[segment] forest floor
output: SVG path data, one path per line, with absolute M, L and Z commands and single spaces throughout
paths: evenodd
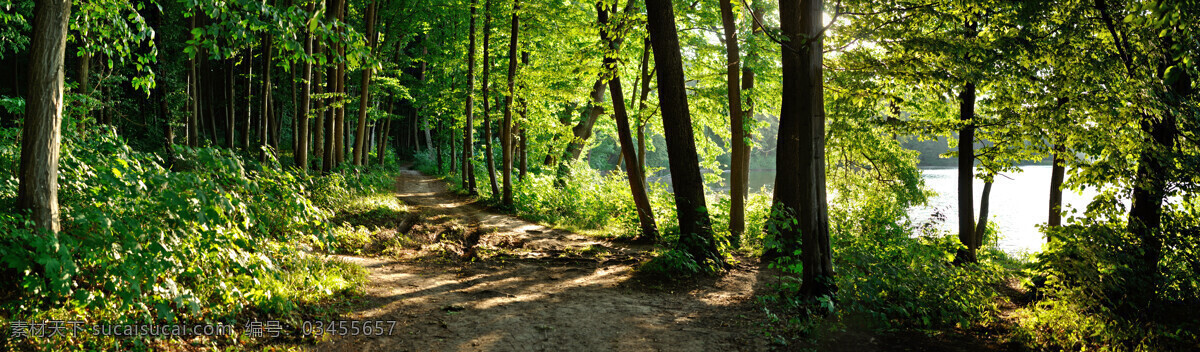
M 758 319 L 752 298 L 768 276 L 750 264 L 741 264 L 722 277 L 681 284 L 640 280 L 634 270 L 637 263 L 650 255 L 651 247 L 609 242 L 543 226 L 491 210 L 447 189 L 444 181 L 405 169 L 397 178 L 397 194 L 417 220 L 403 222 L 400 230 L 419 244 L 386 258 L 341 257 L 369 269 L 369 282 L 359 309 L 343 317 L 348 320 L 398 322 L 390 336 L 344 336 L 320 343 L 316 349 L 338 351 L 584 351 L 703 351 L 766 350 L 768 343 L 761 332 L 755 334 Z
M 486 208 L 471 198 L 452 193 L 442 180 L 405 169 L 397 178 L 396 195 L 409 206 L 410 215 L 395 232 L 406 234 L 411 242 L 389 256 L 371 257 L 338 256 L 344 260 L 360 264 L 369 270 L 369 282 L 355 310 L 343 316 L 345 320 L 397 322 L 389 336 L 338 336 L 319 343 L 315 349 L 334 351 L 744 351 L 808 349 L 846 351 L 917 350 L 953 351 L 1012 350 L 1014 346 L 999 344 L 985 332 L 949 332 L 933 336 L 920 332 L 878 333 L 848 322 L 845 329 L 828 334 L 808 346 L 772 344 L 763 322 L 766 318 L 754 296 L 763 294 L 776 275 L 753 260 L 742 261 L 721 277 L 671 282 L 642 278 L 635 270 L 637 264 L 650 256 L 652 247 L 610 242 L 540 225 Z

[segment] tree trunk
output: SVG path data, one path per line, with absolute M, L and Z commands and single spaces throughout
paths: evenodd
M 482 80 L 482 96 L 481 100 L 482 106 L 484 136 L 485 158 L 491 192 L 493 198 L 501 193 L 496 179 L 496 170 L 494 158 L 492 129 L 490 117 L 489 98 L 491 97 L 489 80 L 490 74 L 490 35 L 491 27 L 490 23 L 491 19 L 490 0 L 484 0 L 485 3 L 482 51 L 482 59 L 483 59 L 481 72 Z
M 615 56 L 620 52 L 621 38 L 615 37 L 607 30 L 609 22 L 609 13 L 601 5 L 597 5 L 598 16 L 601 27 L 601 38 L 607 45 L 610 52 L 605 55 L 604 67 L 610 70 L 609 90 L 612 101 L 620 146 L 622 159 L 627 165 L 637 166 L 637 158 L 633 146 L 631 131 L 619 74 L 619 63 Z M 644 183 L 644 179 L 638 167 L 628 167 L 626 173 L 641 228 L 640 240 L 652 241 L 658 238 L 658 231 L 652 208 L 647 195 Z M 613 3 L 613 12 L 616 12 L 616 3 Z
M 90 67 L 91 55 L 85 48 L 79 57 L 78 64 L 77 81 L 78 83 L 77 92 L 85 97 L 90 97 Z M 88 112 L 87 102 L 85 102 L 83 110 L 84 110 L 83 116 L 81 116 L 81 120 L 78 124 L 77 129 L 82 136 L 86 128 L 86 125 L 82 119 L 89 115 Z M 81 42 L 80 46 L 84 46 L 83 41 L 87 39 L 85 37 Z
M 670 167 L 673 182 L 680 232 L 677 248 L 690 254 L 696 262 L 704 265 L 707 261 L 724 268 L 726 262 L 717 249 L 703 192 L 704 187 L 699 168 L 699 164 L 687 99 L 679 41 L 675 26 L 675 18 L 670 0 L 646 0 L 648 29 L 652 42 L 654 57 L 658 67 L 659 96 Z
M 528 103 L 523 92 L 519 101 L 521 120 L 519 131 L 520 139 L 520 162 L 518 178 L 522 181 L 526 179 L 528 171 L 528 147 L 527 134 L 524 125 L 529 123 L 528 112 Z M 526 51 L 522 53 L 522 65 L 527 67 L 529 63 L 530 52 Z M 522 91 L 525 92 L 525 88 L 522 84 Z
M 262 98 L 262 114 L 259 125 L 260 129 L 258 133 L 260 144 L 259 156 L 260 162 L 265 163 L 270 149 L 271 127 L 271 121 L 273 113 L 271 110 L 271 103 L 273 99 L 272 90 L 271 62 L 272 56 L 272 45 L 273 39 L 265 34 L 262 39 L 264 47 L 262 52 L 263 60 L 263 78 L 261 83 L 263 92 Z
M 156 109 L 156 113 L 158 120 L 162 125 L 165 159 L 167 168 L 171 168 L 175 161 L 175 156 L 173 147 L 174 137 L 174 132 L 171 119 L 172 115 L 169 113 L 165 93 L 167 90 L 166 84 L 162 77 L 156 77 L 156 84 L 151 93 Z M 164 15 L 161 7 L 151 7 L 150 16 L 150 24 L 157 28 L 163 28 L 163 23 Z M 165 72 L 164 66 L 165 62 L 159 61 L 152 68 L 158 72 Z M 155 36 L 153 40 L 156 47 L 163 47 L 163 36 Z
M 445 140 L 444 135 L 444 125 L 440 118 L 437 123 L 438 127 L 438 132 L 437 134 L 439 142 L 434 144 L 436 145 L 435 151 L 437 166 L 437 172 L 440 174 L 444 173 L 444 156 L 443 158 L 444 143 L 441 142 Z
M 305 60 L 303 67 L 303 76 L 304 82 L 302 86 L 303 91 L 300 97 L 301 101 L 299 108 L 298 124 L 294 128 L 298 128 L 296 144 L 295 164 L 300 170 L 307 171 L 309 167 L 309 116 L 311 112 L 313 77 L 312 62 Z M 312 33 L 305 32 L 305 52 L 311 54 L 315 53 L 313 46 L 313 40 Z M 306 7 L 308 13 L 314 12 L 315 2 L 310 2 Z
M 512 178 L 513 160 L 513 104 L 515 93 L 515 80 L 517 71 L 517 51 L 519 28 L 519 18 L 520 4 L 519 0 L 514 0 L 511 17 L 510 36 L 508 58 L 507 86 L 508 92 L 504 101 L 504 114 L 501 132 L 502 156 L 502 179 L 503 186 L 502 205 L 509 208 L 513 206 Z
M 637 117 L 638 160 L 639 172 L 644 178 L 645 174 L 646 158 L 647 153 L 646 146 L 646 135 L 645 130 L 646 124 L 650 116 L 647 113 L 647 107 L 646 103 L 650 89 L 650 81 L 653 75 L 649 68 L 649 59 L 651 51 L 651 45 L 648 36 L 644 41 L 644 46 L 641 64 L 641 94 L 639 98 L 638 119 Z
M 246 83 L 245 88 L 246 94 L 245 98 L 246 106 L 243 122 L 239 127 L 240 139 L 242 149 L 249 152 L 251 137 L 251 123 L 253 107 L 252 95 L 253 93 L 253 76 L 254 56 L 252 47 L 247 50 L 246 61 L 244 64 L 246 68 L 245 81 Z
M 984 183 L 984 187 L 982 191 L 980 206 L 979 216 L 974 234 L 975 234 L 975 244 L 977 248 L 982 248 L 984 241 L 984 237 L 986 234 L 986 229 L 988 222 L 988 213 L 990 194 L 993 184 L 992 180 Z
M 61 137 L 60 132 L 63 111 L 64 59 L 71 2 L 67 0 L 45 0 L 35 2 L 29 57 L 29 86 L 23 132 L 18 184 L 18 209 L 31 211 L 33 226 L 52 233 L 59 232 L 59 215 L 57 190 L 58 164 Z
M 958 174 L 959 238 L 961 243 L 967 247 L 965 252 L 959 252 L 959 262 L 973 263 L 977 261 L 976 254 L 978 247 L 974 240 L 975 234 L 973 190 L 974 170 L 974 151 L 973 146 L 975 127 L 973 123 L 975 98 L 975 83 L 967 83 L 960 95 L 960 120 L 963 124 L 959 131 Z
M 323 151 L 321 169 L 322 173 L 327 173 L 331 171 L 334 165 L 336 152 L 337 130 L 336 131 L 337 110 L 336 106 L 341 98 L 336 95 L 340 92 L 337 85 L 338 83 L 338 64 L 332 64 L 326 68 L 326 72 L 324 76 L 326 85 L 325 90 L 333 96 L 326 100 L 325 104 L 328 115 L 322 128 L 324 137 L 323 140 Z M 333 22 L 338 20 L 337 11 L 341 8 L 340 1 L 333 0 L 330 7 L 326 9 L 325 15 L 328 22 Z M 336 42 L 332 42 L 329 47 L 331 56 L 335 56 L 339 51 L 339 46 Z
M 227 95 L 225 100 L 227 115 L 225 116 L 226 126 L 225 135 L 227 148 L 232 149 L 236 146 L 234 131 L 236 125 L 234 120 L 236 115 L 235 107 L 236 96 L 234 74 L 235 67 L 233 59 L 226 59 L 225 82 L 227 86 L 226 93 Z
M 344 59 L 336 65 L 337 69 L 337 90 L 339 103 L 336 109 L 336 120 L 333 126 L 335 130 L 333 145 L 333 156 L 334 160 L 333 167 L 340 165 L 345 161 L 346 124 L 345 115 L 345 105 L 347 101 L 346 66 Z M 347 0 L 339 0 L 336 10 L 338 22 L 345 23 L 346 16 Z M 338 44 L 337 49 L 338 56 L 344 58 L 346 51 L 346 45 Z M 347 31 L 344 27 L 339 26 L 338 31 L 343 34 Z
M 744 230 L 744 212 L 747 189 L 745 179 L 748 175 L 739 170 L 745 156 L 742 152 L 746 145 L 742 112 L 739 72 L 740 66 L 740 56 L 732 0 L 720 0 L 720 8 L 726 47 L 726 71 L 727 95 L 730 119 L 731 137 L 731 187 L 730 194 L 731 200 L 729 226 L 732 245 L 736 248 L 740 246 L 740 238 Z
M 189 76 L 191 107 L 192 107 L 187 123 L 187 146 L 194 148 L 199 146 L 199 124 L 202 119 L 200 104 L 201 104 L 200 79 L 197 70 L 197 57 L 201 54 L 197 51 L 189 61 Z M 193 15 L 189 23 L 192 29 L 196 28 L 196 24 L 198 15 Z
M 474 195 L 478 194 L 475 183 L 471 160 L 473 152 L 473 104 L 475 53 L 475 24 L 477 0 L 471 0 L 469 27 L 469 40 L 468 57 L 467 84 L 465 104 L 465 123 L 463 129 L 462 180 L 462 184 L 463 188 L 467 189 L 470 195 Z
M 369 157 L 368 152 L 364 148 L 365 134 L 369 93 L 371 74 L 372 68 L 368 66 L 363 68 L 359 110 L 353 158 L 354 165 L 361 166 L 364 160 Z M 367 34 L 369 41 L 369 47 L 374 48 L 376 44 L 375 25 L 375 12 L 377 8 L 377 1 L 372 1 L 368 8 L 367 15 Z
M 564 179 L 569 172 L 569 168 L 570 164 L 579 158 L 589 138 L 591 137 L 593 128 L 599 117 L 604 114 L 604 107 L 603 107 L 605 88 L 606 87 L 604 78 L 599 78 L 594 84 L 590 94 L 591 100 L 586 108 L 583 109 L 580 120 L 572 129 L 572 138 L 566 148 L 558 165 L 557 171 L 557 175 L 560 180 Z
M 1061 227 L 1062 199 L 1062 186 L 1064 181 L 1065 171 L 1065 163 L 1061 156 L 1065 151 L 1065 147 L 1061 144 L 1057 144 L 1054 148 L 1053 162 L 1050 185 L 1049 206 L 1049 213 L 1047 227 Z
M 784 255 L 791 255 L 797 243 L 801 246 L 802 279 L 801 294 L 811 298 L 832 294 L 836 289 L 833 281 L 825 183 L 823 79 L 822 0 L 779 0 L 781 29 L 790 44 L 782 47 L 782 100 L 778 159 L 778 167 L 782 170 L 794 169 L 788 166 L 794 164 L 796 173 L 779 173 L 776 182 L 776 199 L 778 208 L 795 215 L 798 226 L 785 226 L 780 235 L 784 245 Z
M 314 103 L 315 119 L 314 123 L 311 127 L 313 136 L 310 142 L 313 148 L 311 155 L 321 159 L 321 163 L 319 166 L 313 165 L 318 170 L 324 172 L 325 161 L 327 158 L 325 146 L 325 138 L 326 114 L 327 110 L 325 102 L 329 99 L 318 98 Z M 320 72 L 313 72 L 314 80 L 310 83 L 316 90 L 314 96 L 322 96 L 325 92 L 324 75 Z M 317 41 L 315 52 L 319 54 L 323 52 L 323 44 Z

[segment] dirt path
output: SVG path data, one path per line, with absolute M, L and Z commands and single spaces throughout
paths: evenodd
M 508 215 L 496 213 L 448 191 L 444 182 L 407 169 L 398 176 L 397 194 L 420 219 L 406 232 L 428 236 L 429 244 L 393 259 L 342 257 L 367 267 L 371 274 L 364 307 L 344 317 L 348 320 L 397 321 L 391 336 L 344 336 L 317 346 L 318 350 L 357 351 L 717 351 L 766 350 L 767 344 L 756 331 L 750 299 L 761 284 L 755 269 L 742 265 L 723 277 L 685 287 L 655 287 L 633 280 L 633 266 L 644 251 L 534 224 Z M 461 246 L 446 244 L 457 233 Z M 459 257 L 443 255 L 450 252 L 459 253 Z

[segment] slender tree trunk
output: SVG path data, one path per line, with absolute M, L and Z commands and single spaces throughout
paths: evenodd
M 981 197 L 979 218 L 974 232 L 975 236 L 975 243 L 977 248 L 982 248 L 984 241 L 984 237 L 986 233 L 986 229 L 988 222 L 988 214 L 990 194 L 992 188 L 993 182 L 989 181 L 990 182 L 985 182 Z
M 604 5 L 598 4 L 597 8 L 599 20 L 601 27 L 601 38 L 607 45 L 610 52 L 605 55 L 604 66 L 610 70 L 609 91 L 613 103 L 614 117 L 617 127 L 617 133 L 620 146 L 622 159 L 627 165 L 636 166 L 637 162 L 631 135 L 631 131 L 619 74 L 619 63 L 615 56 L 620 51 L 621 38 L 616 37 L 607 30 L 609 22 L 609 12 L 604 9 Z M 628 167 L 626 172 L 638 217 L 641 230 L 640 240 L 652 241 L 658 238 L 658 231 L 652 208 L 647 195 L 644 183 L 644 178 L 637 167 Z M 616 13 L 616 3 L 613 3 L 613 12 Z
M 303 171 L 309 170 L 309 116 L 311 112 L 313 78 L 312 62 L 305 60 L 303 67 L 303 77 L 304 81 L 302 87 L 301 102 L 299 108 L 298 124 L 296 126 L 298 139 L 293 143 L 296 143 L 295 165 Z M 310 54 L 314 53 L 312 33 L 305 32 L 305 51 Z M 314 12 L 315 2 L 310 2 L 306 7 L 308 13 Z
M 1049 208 L 1049 213 L 1047 226 L 1052 227 L 1061 227 L 1062 197 L 1062 186 L 1064 181 L 1065 171 L 1065 163 L 1061 156 L 1065 151 L 1065 147 L 1061 144 L 1057 144 L 1054 148 L 1053 162 L 1050 185 Z
M 490 6 L 491 0 L 484 0 L 485 5 L 484 18 L 482 52 L 482 67 L 481 71 L 482 87 L 481 97 L 483 120 L 485 159 L 491 191 L 492 197 L 499 196 L 500 192 L 496 178 L 496 171 L 494 159 L 492 127 L 490 118 L 489 99 L 491 97 L 489 80 L 490 76 L 490 51 L 491 13 Z
M 226 93 L 227 95 L 225 100 L 227 115 L 225 116 L 226 126 L 225 135 L 227 148 L 232 149 L 236 146 L 235 140 L 234 131 L 236 125 L 235 122 L 236 111 L 235 110 L 236 102 L 235 82 L 234 77 L 235 67 L 233 59 L 226 59 L 225 82 L 227 86 Z
M 388 140 L 390 136 L 392 128 L 392 119 L 384 120 L 383 128 L 380 134 L 380 138 L 379 145 L 377 152 L 377 160 L 380 165 L 382 165 L 384 160 L 384 156 L 388 145 Z
M 90 97 L 90 66 L 91 56 L 89 51 L 85 49 L 78 57 L 78 62 L 77 81 L 79 84 L 77 88 L 77 92 L 85 97 Z M 80 137 L 84 135 L 87 125 L 81 120 L 77 126 Z M 83 117 L 88 117 L 90 108 L 85 101 L 83 108 Z M 80 46 L 85 47 L 86 38 L 81 38 Z
M 167 91 L 166 82 L 160 77 L 156 78 L 157 83 L 151 93 L 153 101 L 152 103 L 156 105 L 156 113 L 158 121 L 162 123 L 162 127 L 165 157 L 165 161 L 168 168 L 175 164 L 175 156 L 173 147 L 174 143 L 174 132 L 171 119 L 172 115 L 169 113 L 165 93 Z M 153 6 L 149 10 L 150 24 L 157 28 L 163 28 L 163 23 L 164 15 L 161 7 Z M 165 62 L 159 61 L 152 68 L 158 72 L 165 72 L 164 66 Z M 155 36 L 153 40 L 156 47 L 163 47 L 163 36 Z
M 569 172 L 570 163 L 578 159 L 591 136 L 596 121 L 604 114 L 605 110 L 603 106 L 606 85 L 604 78 L 599 78 L 594 84 L 590 94 L 591 99 L 587 106 L 583 110 L 579 121 L 572 129 L 572 137 L 563 153 L 562 157 L 558 164 L 557 176 L 560 180 L 564 179 Z
M 646 157 L 647 153 L 646 146 L 646 135 L 645 130 L 646 124 L 650 117 L 647 112 L 647 106 L 646 102 L 648 98 L 650 90 L 650 81 L 653 76 L 653 74 L 649 68 L 649 60 L 651 52 L 651 44 L 648 36 L 644 41 L 644 46 L 641 64 L 641 95 L 639 99 L 638 115 L 637 119 L 638 159 L 639 172 L 644 178 L 646 167 Z
M 325 101 L 325 106 L 328 114 L 322 127 L 324 137 L 322 141 L 323 147 L 321 170 L 325 174 L 332 170 L 335 162 L 337 133 L 336 127 L 337 113 L 336 106 L 341 98 L 336 94 L 341 92 L 337 87 L 338 81 L 338 66 L 335 62 L 327 67 L 324 76 L 326 86 L 324 90 L 332 96 Z M 332 0 L 326 9 L 325 16 L 327 22 L 334 22 L 338 20 L 338 11 L 342 7 L 339 0 Z M 329 56 L 337 56 L 339 46 L 335 41 L 329 44 Z
M 246 96 L 245 98 L 246 106 L 243 122 L 239 127 L 240 144 L 242 149 L 250 152 L 251 134 L 253 103 L 252 95 L 254 91 L 253 88 L 253 70 L 254 62 L 253 45 L 247 51 L 246 61 L 244 64 L 246 68 L 245 80 L 246 84 L 245 86 Z
M 435 144 L 436 146 L 435 152 L 437 165 L 437 169 L 439 174 L 445 173 L 444 166 L 444 159 L 443 155 L 445 136 L 444 131 L 444 125 L 440 118 L 437 123 L 438 127 L 438 132 L 436 135 L 439 142 Z
M 333 124 L 334 135 L 333 144 L 333 163 L 330 168 L 343 164 L 345 160 L 346 125 L 345 114 L 347 98 L 346 69 L 345 60 L 337 63 L 336 82 L 339 103 L 335 109 L 336 119 Z M 340 23 L 345 23 L 347 3 L 347 0 L 341 0 L 337 1 L 336 16 Z M 337 50 L 339 57 L 345 58 L 346 46 L 338 43 Z M 339 25 L 338 32 L 344 34 L 347 30 Z
M 526 88 L 523 83 L 521 87 L 522 93 L 519 102 L 520 108 L 521 122 L 517 124 L 521 126 L 519 130 L 520 138 L 520 163 L 518 176 L 520 180 L 526 180 L 528 169 L 528 150 L 527 135 L 524 126 L 529 121 L 528 114 L 528 108 L 527 101 L 525 97 Z M 529 51 L 522 51 L 521 66 L 528 67 L 529 63 L 530 55 Z
M 259 160 L 264 163 L 267 161 L 267 154 L 270 149 L 270 140 L 272 133 L 270 133 L 272 116 L 271 103 L 273 99 L 272 90 L 271 62 L 273 41 L 271 37 L 264 35 L 262 39 L 264 48 L 262 53 L 264 66 L 263 69 L 263 78 L 261 83 L 263 92 L 262 98 L 262 114 L 259 125 L 260 129 L 258 133 L 260 143 Z
M 353 159 L 354 165 L 358 166 L 363 164 L 364 159 L 369 158 L 368 152 L 364 149 L 365 133 L 369 95 L 370 82 L 372 70 L 370 67 L 364 67 L 362 74 L 362 84 L 360 94 L 359 116 L 357 126 Z M 367 33 L 369 40 L 369 47 L 374 48 L 376 44 L 375 27 L 375 12 L 377 8 L 377 1 L 372 1 L 369 7 L 366 15 L 367 19 Z
M 312 146 L 312 151 L 311 155 L 321 159 L 321 164 L 312 166 L 316 169 L 324 172 L 325 159 L 327 158 L 325 146 L 325 136 L 326 114 L 328 109 L 325 103 L 330 99 L 324 98 L 318 98 L 314 103 L 315 119 L 310 127 L 313 135 L 310 142 Z M 316 90 L 314 95 L 319 97 L 325 94 L 324 74 L 319 71 L 313 73 L 314 78 L 311 84 Z M 322 44 L 317 42 L 315 52 L 322 53 Z
M 465 105 L 465 123 L 463 129 L 464 139 L 463 137 L 462 172 L 462 186 L 472 195 L 478 194 L 475 183 L 471 160 L 473 152 L 473 113 L 475 50 L 475 20 L 476 16 L 477 0 L 471 0 L 470 13 L 468 58 L 467 93 Z
M 666 139 L 680 230 L 678 248 L 688 253 L 699 263 L 709 262 L 724 267 L 726 262 L 717 249 L 703 193 L 704 187 L 700 172 L 684 81 L 683 66 L 678 36 L 675 27 L 675 18 L 670 0 L 646 0 L 648 29 L 653 47 L 653 54 L 658 67 L 659 97 L 663 120 L 664 134 Z
M 187 146 L 194 148 L 199 146 L 199 124 L 201 120 L 201 105 L 200 78 L 197 71 L 197 59 L 199 51 L 189 61 L 189 75 L 191 105 L 192 109 L 187 122 Z M 192 29 L 196 28 L 196 24 L 198 15 L 193 15 L 190 20 L 189 24 Z
M 18 209 L 31 211 L 33 225 L 51 233 L 59 232 L 59 215 L 57 190 L 58 164 L 61 137 L 60 132 L 63 108 L 64 66 L 67 36 L 67 28 L 72 3 L 68 0 L 45 0 L 35 2 L 29 57 L 29 84 L 25 120 L 22 133 L 22 143 L 18 185 Z
M 519 0 L 514 0 L 511 21 L 508 59 L 507 85 L 508 91 L 504 101 L 504 114 L 501 131 L 502 157 L 502 174 L 503 184 L 502 205 L 511 208 L 513 204 L 512 179 L 513 159 L 513 105 L 515 92 L 515 82 L 517 71 L 517 51 L 519 28 L 519 18 L 520 4 Z
M 742 152 L 746 145 L 742 113 L 739 71 L 740 67 L 740 56 L 732 0 L 720 0 L 720 7 L 722 22 L 724 29 L 724 41 L 726 45 L 726 65 L 727 95 L 730 118 L 731 136 L 731 187 L 730 194 L 731 200 L 729 226 L 732 244 L 735 248 L 739 247 L 741 235 L 744 231 L 745 221 L 744 217 L 745 201 L 747 192 L 745 179 L 748 175 L 740 171 L 740 167 L 743 163 L 742 159 L 746 157 Z

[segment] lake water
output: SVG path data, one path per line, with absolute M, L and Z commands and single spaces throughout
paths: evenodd
M 999 246 L 1008 253 L 1037 252 L 1045 241 L 1037 226 L 1045 224 L 1048 214 L 1051 165 L 1032 165 L 1021 167 L 1022 173 L 1009 173 L 996 177 L 990 197 L 989 212 L 990 221 L 994 222 L 1000 233 Z M 928 167 L 922 169 L 927 186 L 937 193 L 926 206 L 913 207 L 909 211 L 910 218 L 915 226 L 929 222 L 937 212 L 946 220 L 936 224 L 937 228 L 951 234 L 957 234 L 957 168 Z M 1064 210 L 1075 209 L 1082 212 L 1095 195 L 1095 191 L 1088 191 L 1081 194 L 1065 189 L 1063 193 Z M 774 180 L 775 171 L 750 171 L 749 186 L 752 192 L 766 185 L 769 189 Z M 977 213 L 984 182 L 976 178 L 974 188 L 974 202 Z

